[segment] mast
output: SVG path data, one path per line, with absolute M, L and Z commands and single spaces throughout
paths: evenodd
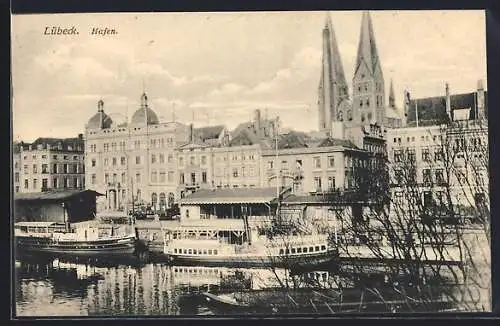
M 278 127 L 277 122 L 276 120 L 275 127 L 275 159 L 276 179 L 276 189 L 277 205 L 276 216 L 279 222 L 281 222 L 280 213 L 280 183 L 281 181 L 280 176 L 280 172 L 278 169 Z

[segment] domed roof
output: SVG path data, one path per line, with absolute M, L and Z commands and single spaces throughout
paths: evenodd
M 99 129 L 104 128 L 102 129 L 110 128 L 113 122 L 111 118 L 107 115 L 104 113 L 104 109 L 103 108 L 104 103 L 101 99 L 98 103 L 98 112 L 91 117 L 88 122 L 87 127 L 87 128 L 92 129 Z
M 156 114 L 152 109 L 148 107 L 147 100 L 147 96 L 144 92 L 141 97 L 141 107 L 136 111 L 135 112 L 132 117 L 131 124 L 148 124 L 146 125 L 154 124 L 158 124 L 159 120 Z

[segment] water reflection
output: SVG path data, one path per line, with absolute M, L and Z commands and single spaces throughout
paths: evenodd
M 300 275 L 291 275 L 288 271 L 280 269 L 239 269 L 218 267 L 180 266 L 152 263 L 144 265 L 134 265 L 119 263 L 85 262 L 69 262 L 56 259 L 42 262 L 28 260 L 16 261 L 16 316 L 69 316 L 84 315 L 95 316 L 110 315 L 114 316 L 161 315 L 210 315 L 215 313 L 205 305 L 200 293 L 207 291 L 220 292 L 247 290 L 260 290 L 276 288 L 317 288 L 328 289 L 351 288 L 356 285 L 352 275 L 342 276 L 338 272 L 310 271 Z M 378 275 L 369 282 L 388 282 L 383 276 Z M 371 279 L 364 277 L 364 283 Z

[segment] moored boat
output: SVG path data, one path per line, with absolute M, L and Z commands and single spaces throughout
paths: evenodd
M 16 248 L 20 253 L 43 254 L 58 256 L 85 257 L 121 257 L 134 254 L 136 249 L 137 240 L 135 234 L 128 233 L 116 235 L 100 235 L 98 227 L 91 225 L 87 225 L 80 227 L 68 228 L 66 224 L 54 222 L 19 222 L 15 224 L 15 238 Z
M 263 237 L 251 243 L 235 244 L 225 243 L 216 239 L 177 239 L 166 242 L 164 252 L 172 263 L 191 263 L 207 265 L 225 265 L 239 267 L 252 266 L 250 267 L 266 266 L 285 267 L 290 268 L 311 267 L 331 262 L 337 258 L 337 250 L 329 245 L 327 237 L 313 236 L 295 236 L 291 235 L 283 239 L 270 239 Z

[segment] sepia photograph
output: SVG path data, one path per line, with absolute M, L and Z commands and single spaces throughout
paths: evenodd
M 209 316 L 336 316 L 384 313 L 396 316 L 412 313 L 492 312 L 492 300 L 486 20 L 484 10 L 374 11 L 195 12 L 40 14 L 12 14 L 11 203 L 13 294 L 12 318 L 41 317 L 105 317 L 178 316 L 202 318 Z

